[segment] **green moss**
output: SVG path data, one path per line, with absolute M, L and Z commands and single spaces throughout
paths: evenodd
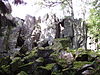
M 52 72 L 52 74 L 50 75 L 63 75 L 63 73 L 58 71 L 56 72 Z
M 63 70 L 63 75 L 76 75 L 77 70 L 75 69 L 70 68 L 70 69 Z
M 0 59 L 0 66 L 5 65 L 11 64 L 9 63 L 12 61 L 8 55 L 7 57 L 1 58 Z
M 51 70 L 55 64 L 56 63 L 51 63 L 53 64 L 48 64 L 45 66 L 41 66 L 38 68 L 42 68 L 47 70 Z
M 42 57 L 40 57 L 35 61 L 40 62 L 44 62 L 44 58 Z
M 17 70 L 18 70 L 19 66 L 23 65 L 23 62 L 22 62 L 20 57 L 16 57 L 16 59 L 15 57 L 11 63 L 10 62 L 11 71 L 14 72 Z
M 55 59 L 59 58 L 58 57 L 58 54 L 55 52 L 54 52 L 49 56 L 52 57 Z
M 54 45 L 53 45 L 50 47 L 54 50 L 59 50 L 63 48 L 61 44 L 62 43 L 56 42 L 55 41 Z
M 60 65 L 64 68 L 68 65 L 67 60 L 63 59 L 57 59 L 57 63 Z
M 100 50 L 97 50 L 96 52 L 97 56 L 100 56 Z
M 54 45 L 50 47 L 53 48 L 55 50 L 66 49 L 68 49 L 66 48 L 71 46 L 71 42 L 70 39 L 66 38 L 58 38 L 54 40 Z
M 54 40 L 60 42 L 62 46 L 64 49 L 68 47 L 70 47 L 71 43 L 70 45 L 71 42 L 69 38 L 58 38 L 60 39 L 56 39 Z
M 33 69 L 34 62 L 29 62 L 29 63 L 21 65 L 18 69 L 21 71 L 26 71 L 24 72 L 30 73 Z
M 15 57 L 14 60 L 13 58 L 11 63 L 14 63 L 20 61 L 22 59 L 19 57 Z
M 29 62 L 29 63 L 21 65 L 20 67 L 26 67 L 26 66 L 34 64 L 34 62 Z
M 7 65 L 3 65 L 1 66 L 2 72 L 3 72 L 7 74 L 10 74 L 11 73 L 10 69 L 10 65 L 5 66 Z
M 95 51 L 97 52 L 91 50 L 87 50 L 87 51 L 81 48 L 77 49 L 79 50 L 73 50 L 69 49 L 65 50 L 69 53 L 71 52 L 72 54 L 76 56 L 76 54 L 79 58 L 80 57 L 85 54 L 90 55 L 88 56 L 93 57 L 100 56 L 100 55 L 99 51 Z
M 80 61 L 76 62 L 75 61 L 73 65 L 75 66 L 72 68 L 76 69 L 79 69 L 80 68 L 86 64 L 91 64 L 92 62 Z
M 39 47 L 38 50 L 45 50 L 45 48 L 43 47 Z
M 37 55 L 37 51 L 35 50 L 30 51 L 32 52 L 27 53 L 27 57 L 26 55 L 23 59 L 25 60 L 30 59 Z
M 73 55 L 76 54 L 76 50 L 68 49 L 65 51 L 69 53 L 71 52 Z
M 28 75 L 25 71 L 21 71 L 21 72 L 16 75 Z
M 91 57 L 95 57 L 99 54 L 97 52 L 93 51 L 87 51 L 87 54 Z

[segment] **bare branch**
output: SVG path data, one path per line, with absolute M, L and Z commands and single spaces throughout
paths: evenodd
M 73 8 L 72 5 L 72 1 L 68 2 L 70 1 L 66 0 L 68 4 L 71 9 Z M 70 4 L 70 2 L 71 2 L 71 3 Z
M 66 1 L 46 1 L 44 0 L 44 3 L 42 3 L 44 6 L 49 7 L 53 7 L 57 5 L 58 4 L 63 4 L 67 5 L 68 4 L 64 2 Z

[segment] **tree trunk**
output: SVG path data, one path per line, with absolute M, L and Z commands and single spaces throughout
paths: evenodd
M 60 33 L 61 31 L 60 24 L 56 24 L 56 33 L 55 38 L 60 38 Z
M 9 26 L 8 25 L 6 33 L 4 37 L 3 47 L 5 51 L 6 49 L 7 53 L 9 49 L 10 51 L 9 44 L 9 40 L 10 36 L 9 38 L 10 35 L 11 27 Z

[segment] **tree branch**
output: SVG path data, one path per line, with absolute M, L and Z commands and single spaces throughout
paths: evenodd
M 68 4 L 64 2 L 66 1 L 57 1 L 59 2 L 55 1 L 56 2 L 52 1 L 46 1 L 44 0 L 44 4 L 43 2 L 42 4 L 47 7 L 48 6 L 49 7 L 53 7 L 57 5 L 58 4 L 66 4 L 66 5 Z

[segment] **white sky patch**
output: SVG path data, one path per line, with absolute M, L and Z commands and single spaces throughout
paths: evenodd
M 36 16 L 36 17 L 45 15 L 45 14 L 50 12 L 55 13 L 56 13 L 57 16 L 61 18 L 65 16 L 68 16 L 68 14 L 67 14 L 62 11 L 60 6 L 58 5 L 55 7 L 49 8 L 51 9 L 47 8 L 42 8 L 38 5 L 34 5 L 35 2 L 38 2 L 42 0 L 23 0 L 28 4 L 24 5 L 24 4 L 19 5 L 15 5 L 11 3 L 13 1 L 11 0 L 11 2 L 10 2 L 12 6 L 12 11 L 13 9 L 12 15 L 15 17 L 19 17 L 23 19 L 24 19 L 27 14 L 31 15 L 32 16 Z M 75 18 L 81 18 L 82 16 L 82 5 L 81 0 L 73 0 L 73 6 L 74 12 L 75 16 L 74 14 Z M 88 13 L 86 13 L 86 16 L 88 16 Z
M 12 4 L 12 10 L 13 10 L 12 14 L 15 18 L 16 16 L 24 19 L 25 17 L 25 15 L 30 14 L 28 15 L 37 16 L 35 17 L 40 16 L 46 15 L 45 14 L 50 12 L 55 13 L 57 14 L 55 15 L 62 16 L 63 15 L 62 10 L 61 12 L 59 8 L 61 7 L 57 6 L 54 8 L 49 8 L 51 9 L 47 8 L 42 8 L 37 5 L 32 5 L 28 4 L 24 5 L 18 5 L 16 6 Z
M 29 4 L 23 5 L 24 4 L 20 5 L 16 5 L 12 4 L 12 11 L 13 9 L 12 14 L 14 17 L 19 17 L 24 19 L 26 17 L 24 16 L 28 14 L 33 16 L 37 15 L 35 14 L 36 12 L 39 8 L 37 6 L 33 6 L 31 2 L 30 4 L 31 1 L 31 0 L 27 2 Z

